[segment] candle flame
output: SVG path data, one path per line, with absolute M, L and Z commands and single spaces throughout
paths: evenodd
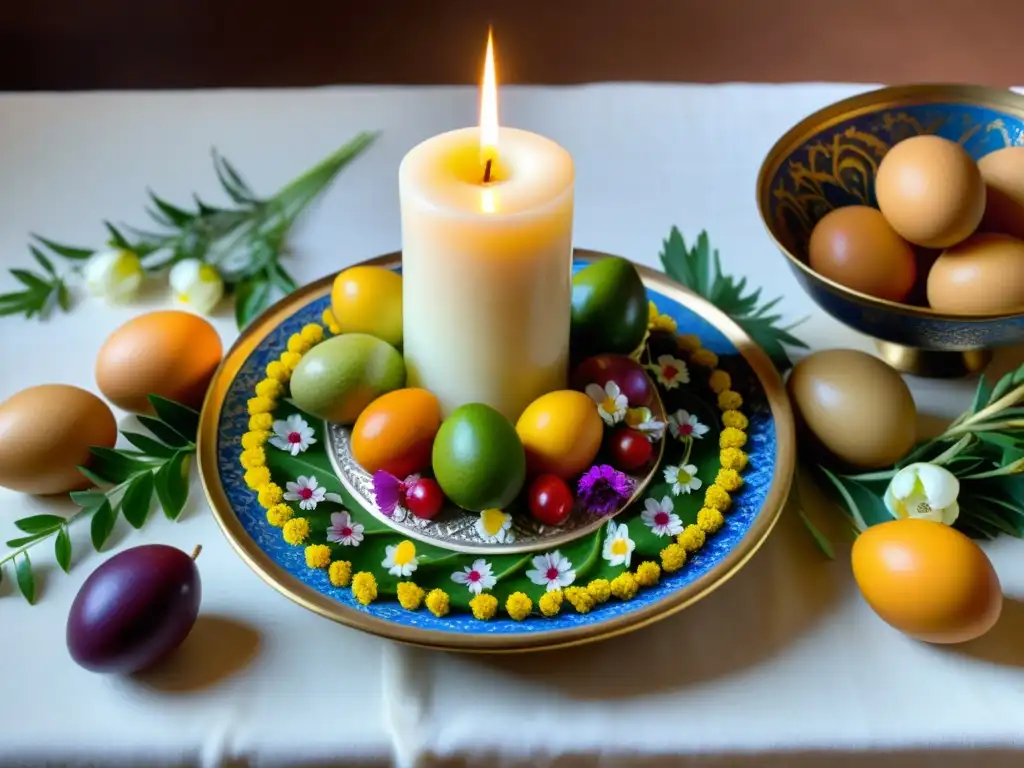
M 492 32 L 489 28 L 481 93 L 480 124 L 481 163 L 493 162 L 497 158 L 498 140 L 498 120 L 497 89 Z

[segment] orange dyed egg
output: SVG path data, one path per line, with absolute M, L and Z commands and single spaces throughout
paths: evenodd
M 1000 617 L 1003 599 L 999 580 L 991 563 L 979 546 L 967 536 L 944 524 L 915 518 L 907 518 L 872 526 L 858 537 L 852 549 L 852 566 L 855 579 L 866 601 L 881 618 L 896 629 L 918 640 L 942 644 L 960 643 L 979 637 L 988 631 Z
M 384 470 L 401 479 L 430 466 L 433 443 L 441 424 L 441 411 L 438 399 L 429 391 L 419 388 L 405 388 L 386 393 L 369 404 L 358 417 L 352 429 L 351 442 L 353 457 L 368 473 Z

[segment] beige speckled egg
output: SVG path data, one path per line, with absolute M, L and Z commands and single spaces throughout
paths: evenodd
M 89 446 L 113 447 L 117 438 L 117 424 L 109 406 L 92 393 L 74 386 L 59 384 L 50 384 L 26 388 L 0 404 L 0 485 L 16 491 L 40 495 L 57 494 L 88 487 L 92 483 L 76 468 L 90 462 Z
M 985 212 L 979 231 L 1001 233 L 1024 239 L 1024 146 L 1014 146 L 995 151 L 981 158 L 977 163 L 986 186 L 987 199 Z
M 927 287 L 928 303 L 934 310 L 945 313 L 965 315 L 1024 311 L 1024 241 L 1006 235 L 991 233 L 978 233 L 941 254 L 929 272 Z
M 984 214 L 986 197 L 984 181 L 977 164 L 959 144 L 936 136 L 922 135 L 909 138 L 893 146 L 882 159 L 875 178 L 876 197 L 882 214 L 902 237 L 914 244 L 930 248 L 945 248 L 960 242 L 976 230 Z
M 787 381 L 787 388 L 804 437 L 843 463 L 862 469 L 873 469 L 891 465 L 909 452 L 916 440 L 916 406 L 907 385 L 895 370 L 879 359 L 863 352 L 846 349 L 832 349 L 813 353 L 796 363 Z

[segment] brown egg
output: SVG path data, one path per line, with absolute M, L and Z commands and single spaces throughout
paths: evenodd
M 117 439 L 117 424 L 109 406 L 91 392 L 70 385 L 48 384 L 29 388 L 18 392 L 0 405 L 0 485 L 24 493 L 43 495 L 62 493 L 89 487 L 91 483 L 76 467 L 90 464 L 89 446 L 113 447 Z
M 895 370 L 877 358 L 857 350 L 833 349 L 813 353 L 796 363 L 787 381 L 787 388 L 800 425 L 811 446 L 823 449 L 841 462 L 863 470 L 889 466 L 907 454 L 916 441 L 916 406 L 907 385 Z
M 893 146 L 882 159 L 875 178 L 875 191 L 880 211 L 900 235 L 914 244 L 931 248 L 944 248 L 954 245 L 973 233 L 981 221 L 985 208 L 985 186 L 977 164 L 959 144 L 936 136 L 924 135 L 909 138 Z
M 122 409 L 138 413 L 152 413 L 152 407 L 147 398 L 148 394 L 155 394 L 198 409 L 201 405 L 210 381 L 221 360 L 223 350 L 220 338 L 213 326 L 203 318 L 188 312 L 168 310 L 148 313 L 132 319 L 111 334 L 97 354 L 95 371 L 98 386 L 107 398 Z
M 1011 313 L 1024 310 L 1024 242 L 1006 235 L 991 233 L 978 233 L 959 244 L 944 251 L 932 267 L 928 275 L 927 292 L 929 305 L 936 311 L 953 314 Z
M 990 561 L 978 545 L 962 533 L 939 522 L 907 518 L 872 526 L 858 536 L 851 553 L 854 577 L 866 601 L 885 622 L 908 635 L 926 642 L 947 644 L 964 642 L 981 636 L 994 626 L 1001 613 L 1003 597 L 999 580 Z
M 847 206 L 830 211 L 815 226 L 809 242 L 809 265 L 819 274 L 853 290 L 880 298 L 898 302 L 904 300 L 914 285 L 916 274 L 916 261 L 913 247 L 897 233 L 878 210 L 865 206 Z
M 977 163 L 986 186 L 987 199 L 985 214 L 979 227 L 980 231 L 1001 233 L 1024 239 L 1024 146 L 1014 146 L 995 151 L 981 158 Z

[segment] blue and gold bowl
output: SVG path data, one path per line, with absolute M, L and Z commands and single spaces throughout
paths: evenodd
M 760 170 L 757 188 L 758 212 L 802 287 L 823 310 L 847 325 L 876 339 L 882 357 L 901 371 L 926 376 L 955 376 L 978 371 L 990 361 L 993 348 L 1024 343 L 1024 313 L 991 315 L 951 315 L 916 306 L 879 299 L 845 287 L 814 272 L 807 264 L 807 247 L 813 226 L 831 209 L 854 204 L 876 206 L 874 180 L 879 163 L 890 147 L 908 137 L 930 133 L 958 142 L 976 159 L 1007 146 L 1024 144 L 1024 96 L 1011 91 L 977 86 L 947 85 L 913 85 L 880 89 L 837 102 L 807 117 L 778 140 L 768 154 Z

